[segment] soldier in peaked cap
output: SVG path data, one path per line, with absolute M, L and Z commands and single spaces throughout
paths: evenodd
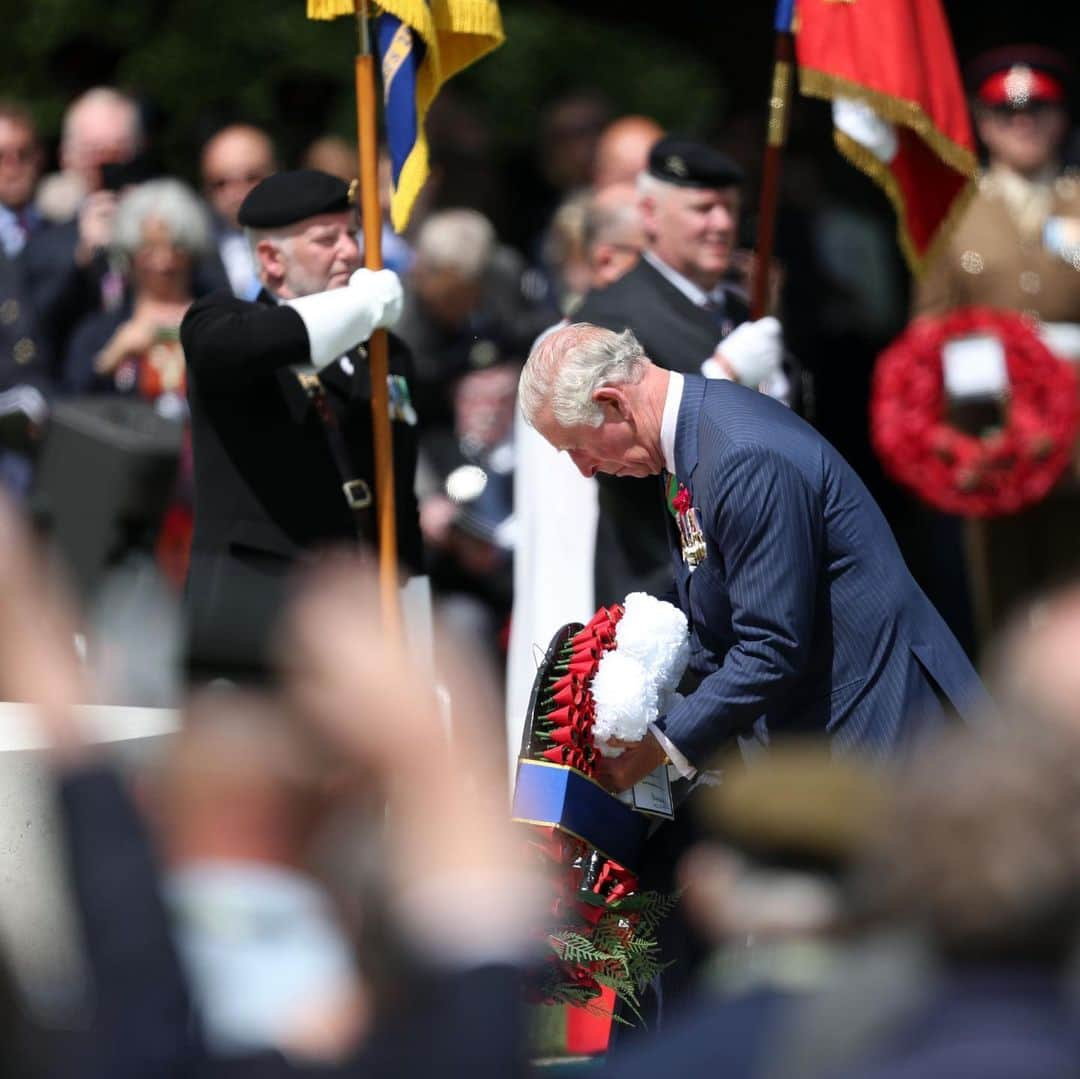
M 796 379 L 785 376 L 780 324 L 772 316 L 750 323 L 747 299 L 729 280 L 737 237 L 743 171 L 733 159 L 703 142 L 671 134 L 655 142 L 638 183 L 646 243 L 638 265 L 609 287 L 589 292 L 573 319 L 618 331 L 630 328 L 654 363 L 673 371 L 734 379 L 786 399 Z M 655 497 L 655 481 L 602 476 L 596 550 L 596 602 L 620 601 L 634 589 L 661 594 L 670 584 L 666 529 L 662 507 Z
M 1062 167 L 1060 156 L 1068 128 L 1068 101 L 1072 74 L 1065 58 L 1042 46 L 1010 45 L 977 56 L 966 70 L 976 129 L 988 157 L 977 193 L 916 291 L 915 313 L 938 315 L 959 307 L 984 306 L 1021 312 L 1042 332 L 1051 350 L 1065 359 L 1080 359 L 1080 173 Z M 988 522 L 968 523 L 967 550 L 979 552 L 972 565 L 985 567 L 971 583 L 976 616 L 983 641 L 1000 625 L 1010 609 L 1037 590 L 1080 570 L 1073 537 L 1080 526 L 1080 496 L 1076 483 L 1079 469 L 1042 502 L 1023 513 Z
M 1038 323 L 1080 322 L 1080 177 L 1072 170 L 1062 170 L 1060 156 L 1068 126 L 1069 66 L 1063 57 L 1047 48 L 1020 45 L 995 49 L 974 59 L 966 71 L 977 132 L 988 157 L 977 195 L 919 290 L 916 305 L 918 313 L 941 313 L 963 305 L 976 304 L 1025 312 Z
M 371 383 L 364 344 L 375 329 L 392 327 L 400 315 L 402 291 L 395 273 L 361 269 L 349 184 L 316 169 L 273 174 L 253 188 L 239 209 L 239 223 L 248 231 L 263 288 L 253 303 L 220 291 L 193 304 L 180 329 L 187 364 L 195 485 L 195 526 L 186 595 L 189 671 L 198 680 L 222 676 L 241 681 L 262 681 L 270 670 L 270 642 L 292 568 L 334 542 L 374 543 Z M 404 568 L 418 568 L 422 556 L 414 484 L 416 464 L 415 414 L 408 399 L 412 360 L 404 347 L 391 337 L 389 374 L 399 552 Z

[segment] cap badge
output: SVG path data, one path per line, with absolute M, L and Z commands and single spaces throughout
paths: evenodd
M 1004 84 L 1005 94 L 1010 105 L 1015 108 L 1022 108 L 1028 105 L 1034 85 L 1034 77 L 1030 67 L 1023 64 L 1016 64 L 1011 67 L 1005 77 Z
M 670 155 L 665 160 L 665 170 L 681 178 L 685 178 L 688 174 L 688 168 L 683 158 L 677 155 Z

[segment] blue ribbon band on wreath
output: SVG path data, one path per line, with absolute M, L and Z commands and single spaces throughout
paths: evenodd
M 596 848 L 606 857 L 632 872 L 637 872 L 641 849 L 649 824 L 648 820 L 612 795 L 594 781 L 572 768 L 543 761 L 520 759 L 519 763 L 512 812 L 514 822 L 553 827 Z

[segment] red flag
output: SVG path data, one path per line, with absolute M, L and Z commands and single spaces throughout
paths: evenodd
M 969 114 L 948 26 L 940 0 L 797 0 L 794 30 L 801 92 L 833 102 L 834 138 L 840 152 L 883 186 L 898 215 L 898 240 L 912 271 L 918 276 L 974 192 L 977 161 Z

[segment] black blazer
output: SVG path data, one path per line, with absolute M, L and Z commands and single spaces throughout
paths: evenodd
M 356 541 L 356 532 L 324 427 L 291 367 L 310 363 L 309 341 L 301 318 L 291 307 L 276 304 L 265 292 L 253 303 L 219 291 L 192 304 L 180 328 L 187 368 L 195 485 L 195 524 L 186 598 L 189 627 L 188 663 L 198 675 L 260 676 L 267 670 L 269 636 L 284 599 L 285 580 L 297 562 L 310 558 L 322 546 Z M 354 474 L 374 487 L 370 378 L 363 348 L 324 369 L 321 376 L 332 411 L 340 424 Z M 422 550 L 414 485 L 417 453 L 415 428 L 397 419 L 392 423 L 398 548 L 402 567 L 416 569 L 421 565 Z M 391 338 L 390 373 L 409 379 L 413 371 L 407 349 Z
M 736 292 L 728 290 L 722 320 L 696 305 L 642 258 L 634 269 L 607 288 L 589 293 L 572 317 L 573 321 L 592 323 L 615 331 L 632 330 L 649 358 L 659 366 L 686 374 L 700 374 L 702 363 L 712 355 L 723 336 L 749 317 L 749 308 Z M 622 601 L 629 592 L 641 590 L 661 596 L 672 588 L 664 506 L 657 478 L 617 478 L 601 474 L 598 478 L 600 513 L 597 534 L 595 568 L 596 602 L 603 605 Z

